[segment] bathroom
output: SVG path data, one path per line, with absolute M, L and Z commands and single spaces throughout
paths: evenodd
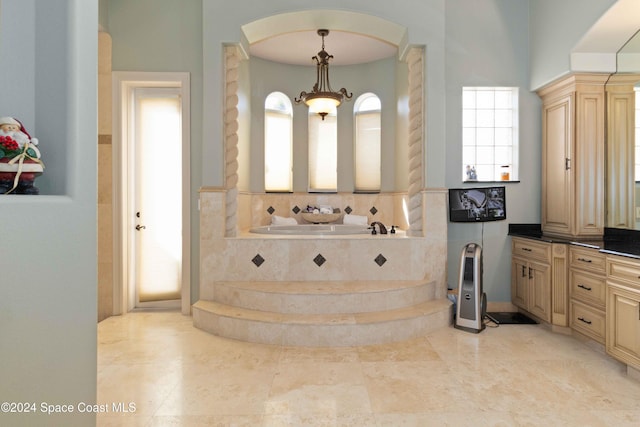
M 302 8 L 299 1 L 285 0 L 275 2 L 161 1 L 101 1 L 99 7 L 88 2 L 62 2 L 64 7 L 48 7 L 44 2 L 3 0 L 2 43 L 10 43 L 38 55 L 26 55 L 31 74 L 15 68 L 3 68 L 3 76 L 22 84 L 9 88 L 15 113 L 36 126 L 31 130 L 52 153 L 57 144 L 75 150 L 62 150 L 48 158 L 47 173 L 52 179 L 43 183 L 44 198 L 23 202 L 3 201 L 2 218 L 8 224 L 16 218 L 33 218 L 34 230 L 8 227 L 2 229 L 18 250 L 3 254 L 4 278 L 22 284 L 24 271 L 29 269 L 37 288 L 17 285 L 2 312 L 15 314 L 22 335 L 6 335 L 8 345 L 16 348 L 11 360 L 27 360 L 39 365 L 33 354 L 46 352 L 69 366 L 58 375 L 39 368 L 29 378 L 48 376 L 50 384 L 39 384 L 43 396 L 67 396 L 71 399 L 95 387 L 95 347 L 82 344 L 95 339 L 95 332 L 85 325 L 94 324 L 98 291 L 86 283 L 108 282 L 108 273 L 96 279 L 96 270 L 109 272 L 110 254 L 100 254 L 98 267 L 94 261 L 96 224 L 96 183 L 82 174 L 103 149 L 111 149 L 107 140 L 97 148 L 85 143 L 95 137 L 97 105 L 80 108 L 76 91 L 80 85 L 96 87 L 95 67 L 97 52 L 89 42 L 94 42 L 96 16 L 114 42 L 112 70 L 188 71 L 191 75 L 192 101 L 191 136 L 192 140 L 189 209 L 191 221 L 191 304 L 199 300 L 200 253 L 199 188 L 224 188 L 223 93 L 222 43 L 242 41 L 241 26 L 264 17 Z M 510 222 L 540 223 L 540 101 L 533 91 L 569 70 L 568 53 L 590 26 L 615 2 L 607 0 L 588 2 L 559 2 L 435 0 L 389 4 L 355 1 L 352 8 L 360 13 L 378 16 L 407 28 L 410 43 L 425 46 L 425 122 L 423 175 L 425 188 L 438 189 L 460 185 L 460 88 L 465 85 L 507 85 L 520 87 L 521 141 L 520 183 L 507 183 L 508 215 Z M 509 240 L 505 222 L 484 225 L 448 224 L 446 271 L 451 278 L 460 248 L 469 240 L 480 241 L 493 256 L 486 259 L 486 289 L 491 303 L 509 303 Z M 18 12 L 16 21 L 37 28 L 37 38 L 6 23 L 10 12 Z M 47 138 L 49 125 L 67 123 L 75 132 L 62 128 L 65 138 Z M 70 56 L 66 68 L 59 70 L 45 67 L 48 61 L 59 60 L 64 51 Z M 344 10 L 345 1 L 327 0 L 320 8 Z M 99 154 L 100 174 L 106 174 L 111 164 L 106 155 Z M 69 243 L 64 254 L 59 251 L 59 242 L 68 242 L 70 235 L 77 236 L 78 245 Z M 25 233 L 44 242 L 37 246 L 22 241 Z M 21 350 L 26 333 L 38 347 Z M 313 80 L 313 74 L 294 90 L 308 90 Z M 83 79 L 62 79 L 72 67 Z M 49 261 L 36 271 L 32 267 L 34 258 Z M 62 36 L 59 23 L 69 20 L 69 31 Z M 22 374 L 10 373 L 9 378 L 20 384 L 24 379 Z M 42 329 L 56 316 L 58 329 Z M 68 382 L 69 369 L 77 374 L 78 384 Z M 38 115 L 29 100 L 38 99 Z M 46 46 L 56 46 L 56 59 Z M 38 93 L 24 90 L 38 86 Z M 98 204 L 109 205 L 101 196 Z M 17 315 L 26 312 L 28 321 Z M 80 156 L 88 162 L 79 161 L 73 156 Z M 51 87 L 53 92 L 40 92 Z
M 483 25 L 473 26 L 459 8 L 447 7 L 437 12 L 427 7 L 422 14 L 412 15 L 413 7 L 406 5 L 393 9 L 384 20 L 405 29 L 408 40 L 401 42 L 425 49 L 425 87 L 422 159 L 422 189 L 442 189 L 459 181 L 459 164 L 463 161 L 455 142 L 459 137 L 459 91 L 463 81 L 475 84 L 501 84 L 520 87 L 520 114 L 533 118 L 521 122 L 521 157 L 533 160 L 522 166 L 519 177 L 529 185 L 527 192 L 511 191 L 518 183 L 507 184 L 507 196 L 511 203 L 509 216 L 523 222 L 537 222 L 539 215 L 536 209 L 529 208 L 527 200 L 537 199 L 540 190 L 536 179 L 539 131 L 535 124 L 539 115 L 539 100 L 536 95 L 527 91 L 526 52 L 513 47 L 526 44 L 528 38 L 519 29 L 526 20 L 527 8 L 524 3 L 495 5 L 477 10 L 486 20 L 501 22 L 493 26 L 499 43 L 492 43 L 473 37 L 474 32 L 486 31 Z M 205 11 L 212 5 L 204 4 L 204 37 L 196 33 L 183 32 L 178 39 L 161 35 L 150 41 L 140 37 L 145 24 L 150 28 L 158 24 L 147 18 L 144 23 L 137 22 L 134 17 L 145 9 L 143 5 L 128 6 L 126 13 L 111 0 L 105 24 L 114 46 L 127 42 L 128 50 L 114 48 L 112 69 L 117 70 L 145 69 L 147 63 L 161 61 L 154 68 L 158 70 L 172 70 L 172 60 L 152 53 L 167 45 L 173 51 L 184 45 L 194 46 L 194 51 L 203 50 L 205 55 L 199 59 L 184 53 L 182 70 L 190 71 L 193 88 L 202 85 L 203 91 L 192 91 L 192 105 L 203 107 L 192 107 L 191 192 L 190 198 L 191 240 L 191 303 L 199 299 L 201 273 L 199 240 L 202 235 L 198 208 L 198 187 L 224 189 L 224 144 L 222 140 L 223 110 L 220 102 L 207 102 L 224 97 L 220 58 L 226 45 L 243 42 L 242 26 L 275 13 L 254 9 L 249 15 L 233 10 L 222 12 L 228 17 L 222 25 L 214 17 L 221 10 Z M 405 193 L 408 188 L 406 98 L 394 99 L 407 83 L 406 62 L 399 61 L 399 54 L 377 66 L 383 70 L 371 74 L 370 81 L 360 82 L 338 67 L 331 69 L 333 86 L 345 86 L 357 96 L 367 88 L 379 93 L 391 114 L 385 114 L 383 125 L 384 140 L 388 142 L 383 148 L 382 196 Z M 239 99 L 241 109 L 251 108 L 251 119 L 259 125 L 247 126 L 247 113 L 240 114 L 238 173 L 238 229 L 248 229 L 254 219 L 264 225 L 268 219 L 265 204 L 260 212 L 252 212 L 247 207 L 247 199 L 253 196 L 255 210 L 264 201 L 256 195 L 263 190 L 262 157 L 260 146 L 244 149 L 243 144 L 259 144 L 260 135 L 246 135 L 241 132 L 261 132 L 263 97 L 276 88 L 277 79 L 288 66 L 269 64 L 275 71 L 256 69 L 259 59 L 241 64 L 241 76 L 251 75 L 253 88 L 247 97 Z M 455 260 L 468 240 L 482 240 L 487 249 L 495 253 L 508 251 L 506 223 L 492 223 L 481 228 L 471 225 L 448 224 L 448 243 L 445 257 Z M 491 301 L 501 304 L 509 302 L 509 265 L 506 256 L 487 258 L 487 271 L 491 276 L 487 290 Z M 305 145 L 305 120 L 294 121 L 295 146 L 293 192 L 306 194 Z M 351 198 L 372 196 L 352 194 L 353 177 L 348 165 L 353 161 L 352 145 L 339 145 L 338 194 Z M 309 90 L 314 80 L 313 67 L 302 67 L 286 80 L 291 86 L 285 90 L 292 98 L 302 90 Z M 157 10 L 172 10 L 163 16 L 182 16 L 182 20 L 198 19 L 198 12 L 189 5 L 179 6 L 167 5 Z M 439 42 L 446 32 L 452 40 L 459 39 L 471 44 L 466 53 L 447 48 Z M 353 105 L 351 100 L 337 109 L 341 123 L 350 123 Z M 385 207 L 376 214 L 404 220 L 402 203 L 394 203 L 393 214 Z M 509 51 L 508 60 L 492 66 L 483 59 L 488 56 L 501 56 L 503 51 Z M 379 205 L 375 201 L 355 209 L 352 213 L 372 216 L 368 210 Z M 455 261 L 445 264 L 445 274 L 451 277 L 457 267 Z M 483 63 L 479 76 L 466 63 Z M 341 209 L 357 207 L 349 201 L 334 203 Z M 392 76 L 386 84 L 375 81 L 381 73 Z M 296 115 L 306 114 L 304 107 L 293 105 Z M 282 207 L 296 206 L 299 202 L 286 200 Z M 349 125 L 341 130 L 351 142 Z M 327 50 L 332 54 L 330 34 L 326 40 Z M 275 198 L 282 201 L 293 196 L 280 194 Z M 503 23 L 499 14 L 506 14 L 512 18 Z M 284 216 L 295 215 L 287 210 L 275 212 Z M 317 52 L 319 46 L 313 46 L 308 59 Z M 366 6 L 359 14 L 368 15 Z M 213 40 L 223 40 L 228 44 L 222 45 Z M 444 210 L 440 221 L 446 221 Z M 207 25 L 209 19 L 216 25 Z

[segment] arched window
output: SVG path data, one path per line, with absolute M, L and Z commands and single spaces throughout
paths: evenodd
M 273 92 L 267 96 L 265 103 L 265 112 L 264 127 L 265 131 L 264 142 L 265 176 L 265 191 L 280 192 L 292 192 L 292 119 L 293 113 L 290 99 L 284 94 L 280 92 Z
M 309 169 L 309 192 L 337 192 L 337 112 L 335 106 L 333 109 L 323 120 L 320 115 L 310 109 L 308 115 Z
M 355 135 L 354 150 L 355 192 L 379 192 L 381 185 L 381 102 L 379 97 L 372 93 L 365 93 L 358 98 L 354 105 L 354 131 Z

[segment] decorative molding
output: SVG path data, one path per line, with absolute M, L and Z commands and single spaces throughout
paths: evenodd
M 226 199 L 225 237 L 235 237 L 237 233 L 237 207 L 238 157 L 238 129 L 239 125 L 238 118 L 239 113 L 238 108 L 238 97 L 239 63 L 241 59 L 241 51 L 238 45 L 225 45 L 224 52 L 225 80 L 224 107 L 225 180 L 225 189 L 227 190 Z
M 408 144 L 409 160 L 409 186 L 408 190 L 409 204 L 409 230 L 411 236 L 422 236 L 422 198 L 421 191 L 424 187 L 423 166 L 424 117 L 424 49 L 420 47 L 412 47 L 407 55 L 409 92 L 409 139 Z

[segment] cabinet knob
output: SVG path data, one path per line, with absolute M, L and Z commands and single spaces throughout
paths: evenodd
M 577 258 L 578 261 L 580 261 L 588 263 L 592 263 L 592 260 L 591 259 L 581 258 Z
M 586 286 L 582 284 L 578 284 L 578 287 L 584 289 L 588 291 L 590 291 L 593 289 L 590 287 Z
M 592 323 L 592 322 L 581 317 L 580 317 L 577 319 L 589 325 L 593 324 Z

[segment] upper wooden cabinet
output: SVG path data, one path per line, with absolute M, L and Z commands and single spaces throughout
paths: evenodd
M 635 152 L 635 94 L 634 85 L 640 81 L 640 74 L 617 74 L 611 76 L 606 86 L 607 102 L 607 164 L 606 215 L 608 227 L 623 228 L 635 228 L 635 178 L 634 174 Z
M 560 80 L 538 91 L 543 103 L 542 121 L 542 229 L 545 235 L 566 237 L 597 237 L 602 235 L 604 230 L 605 113 L 605 83 L 609 75 L 601 74 L 575 74 Z

